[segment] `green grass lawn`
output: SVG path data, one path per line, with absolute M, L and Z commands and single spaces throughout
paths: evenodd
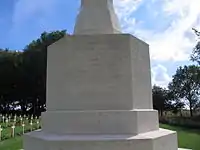
M 19 120 L 18 118 L 17 121 L 15 124 L 15 138 L 11 138 L 12 134 L 12 130 L 11 127 L 14 123 L 14 122 L 5 123 L 4 121 L 4 123 L 0 123 L 1 127 L 3 128 L 2 135 L 2 141 L 0 141 L 0 150 L 17 150 L 22 149 L 22 137 L 19 135 L 22 135 L 23 131 L 23 128 L 20 121 Z M 24 131 L 26 132 L 30 132 L 32 127 L 33 130 L 38 128 L 38 125 L 36 123 L 37 120 L 33 120 L 33 126 L 30 125 L 30 120 L 23 120 L 24 124 L 25 124 Z
M 184 148 L 189 148 L 195 150 L 200 150 L 200 130 L 197 130 L 185 128 L 181 127 L 171 126 L 163 124 L 161 124 L 160 127 L 163 128 L 172 130 L 177 131 L 178 135 L 178 141 L 179 147 Z M 22 148 L 22 138 L 23 137 L 20 136 L 0 142 L 0 150 L 18 150 Z
M 12 130 L 11 126 L 14 124 L 12 122 L 7 124 L 6 123 L 2 123 L 0 124 L 3 129 L 2 134 L 2 140 L 9 139 L 10 139 L 10 138 L 12 135 Z M 15 136 L 17 136 L 22 135 L 23 131 L 23 127 L 21 126 L 21 122 L 20 124 L 19 122 L 15 124 Z M 28 120 L 23 122 L 25 123 L 24 131 L 26 132 L 29 132 L 31 130 L 31 126 Z M 33 120 L 32 130 L 37 129 L 37 127 L 36 120 Z
M 0 142 L 0 150 L 17 150 L 22 149 L 22 138 L 23 137 L 19 136 L 18 137 L 7 140 Z
M 184 148 L 189 148 L 193 150 L 200 150 L 200 130 L 195 129 L 191 129 L 182 127 L 173 126 L 162 124 L 161 123 L 160 127 L 163 128 L 172 130 L 177 131 L 178 135 L 178 143 L 179 147 Z

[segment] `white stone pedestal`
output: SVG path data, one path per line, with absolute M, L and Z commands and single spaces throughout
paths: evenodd
M 141 134 L 134 136 L 126 134 L 127 135 L 61 135 L 51 134 L 39 131 L 36 131 L 32 133 L 26 135 L 24 140 L 25 144 L 25 150 L 177 150 L 176 132 L 168 131 L 168 130 L 161 129 L 159 130 Z
M 147 44 L 140 40 L 128 34 L 103 34 L 101 35 L 76 35 L 69 37 L 65 37 L 52 45 L 48 49 L 47 78 L 47 112 L 42 114 L 42 130 L 29 133 L 25 135 L 24 142 L 24 146 L 25 150 L 178 150 L 176 132 L 162 129 L 159 129 L 158 116 L 157 111 L 152 109 L 152 102 L 151 83 L 150 70 L 149 49 Z

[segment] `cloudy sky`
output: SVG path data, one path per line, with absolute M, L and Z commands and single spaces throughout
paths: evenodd
M 171 79 L 171 77 L 175 72 L 178 66 L 191 63 L 189 59 L 192 49 L 195 45 L 197 40 L 192 31 L 192 26 L 200 30 L 200 0 L 114 0 L 114 4 L 116 9 L 117 14 L 119 17 L 123 32 L 132 34 L 149 43 L 150 49 L 152 72 L 152 82 L 161 86 L 166 86 Z M 48 31 L 66 29 L 68 33 L 72 33 L 76 17 L 80 4 L 80 0 L 0 0 L 0 48 L 7 48 L 19 50 L 23 49 L 29 42 L 38 37 L 44 31 Z

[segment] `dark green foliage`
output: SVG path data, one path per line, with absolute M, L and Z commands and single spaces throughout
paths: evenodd
M 193 129 L 200 129 L 200 120 L 195 119 L 192 117 L 177 117 L 179 116 L 174 117 L 170 117 L 164 116 L 166 117 L 161 117 L 159 118 L 159 122 L 162 123 L 172 125 L 178 126 L 185 127 Z
M 172 108 L 172 104 L 169 97 L 169 93 L 168 90 L 161 87 L 157 86 L 154 85 L 152 90 L 153 100 L 153 105 L 154 109 L 158 110 L 161 117 L 162 115 L 163 117 L 163 112 L 167 110 L 170 110 Z
M 49 33 L 45 32 L 41 34 L 40 38 L 31 42 L 30 44 L 26 46 L 24 50 L 20 52 L 18 51 L 12 51 L 7 49 L 5 50 L 0 50 L 0 108 L 0 113 L 17 113 L 23 114 L 28 112 L 29 114 L 33 114 L 40 115 L 41 112 L 45 110 L 46 94 L 46 73 L 47 51 L 47 47 L 53 43 L 60 39 L 66 35 L 66 31 L 65 30 L 61 31 L 57 31 Z M 22 108 L 17 112 L 16 109 L 17 107 Z
M 199 65 L 200 63 L 200 41 L 198 41 L 192 52 L 191 56 L 191 60 L 198 63 Z M 194 29 L 193 29 L 197 37 L 200 38 L 200 32 L 198 30 Z
M 173 98 L 177 100 L 179 102 L 184 101 L 184 103 L 188 105 L 190 109 L 190 113 L 192 117 L 193 115 L 193 110 L 197 109 L 199 104 L 200 88 L 200 67 L 198 66 L 193 65 L 189 66 L 179 67 L 176 72 L 171 83 L 170 83 L 168 87 Z

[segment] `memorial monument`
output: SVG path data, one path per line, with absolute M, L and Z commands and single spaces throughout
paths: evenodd
M 24 136 L 24 149 L 27 150 L 177 150 L 177 137 L 176 132 L 163 129 L 159 129 L 158 115 L 157 111 L 153 110 L 152 104 L 151 77 L 150 70 L 149 47 L 146 43 L 129 34 L 122 34 L 118 20 L 113 8 L 113 0 L 82 0 L 80 11 L 75 24 L 74 35 L 65 37 L 48 47 L 47 74 L 47 111 L 42 114 L 42 129 L 37 131 L 31 132 Z

